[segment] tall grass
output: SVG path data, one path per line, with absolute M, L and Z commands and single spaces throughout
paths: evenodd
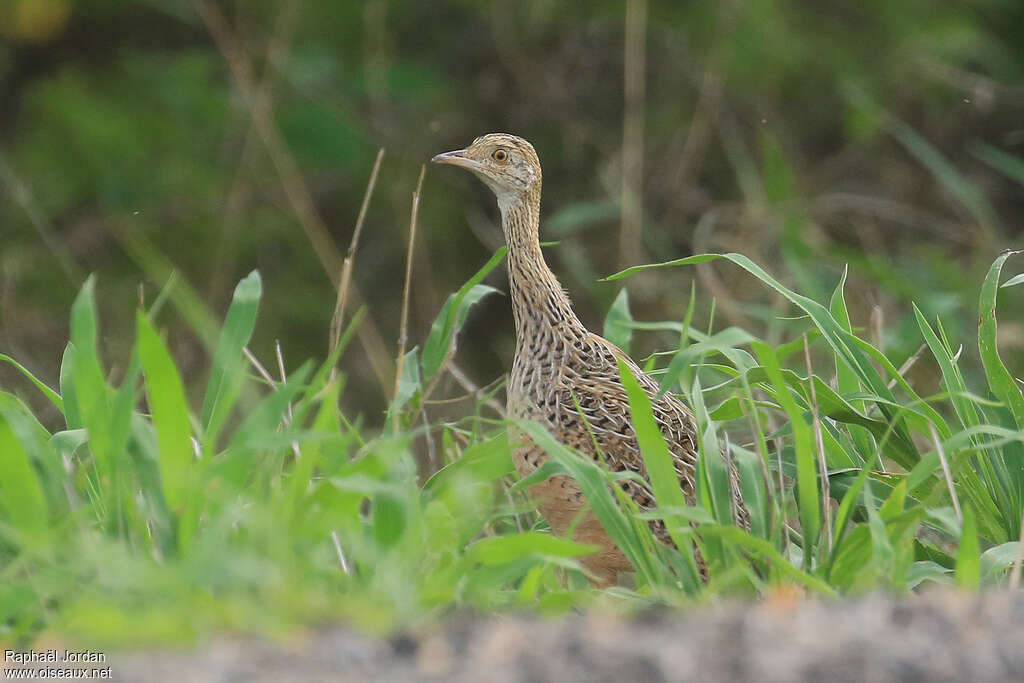
M 670 331 L 679 346 L 648 358 L 645 367 L 695 408 L 699 438 L 697 506 L 685 505 L 646 397 L 624 366 L 621 370 L 658 509 L 641 512 L 615 483 L 622 476 L 556 442 L 539 424 L 507 421 L 484 405 L 492 396 L 481 392 L 472 411 L 454 422 L 428 422 L 424 409 L 457 350 L 456 340 L 472 306 L 492 290 L 481 282 L 504 258 L 501 250 L 446 302 L 423 343 L 406 352 L 384 430 L 370 430 L 338 409 L 346 377 L 333 371 L 362 318 L 356 314 L 323 363 L 307 363 L 276 378 L 248 355 L 263 289 L 258 272 L 240 281 L 217 338 L 202 405 L 190 407 L 180 371 L 159 331 L 159 312 L 170 291 L 136 315 L 136 341 L 119 384 L 101 360 L 94 280 L 86 281 L 71 310 L 71 339 L 63 355 L 59 387 L 51 389 L 11 358 L 1 356 L 58 410 L 64 424 L 50 431 L 15 393 L 0 392 L 0 637 L 24 640 L 51 629 L 96 642 L 192 640 L 218 628 L 275 632 L 295 625 L 345 619 L 379 631 L 465 605 L 482 609 L 517 608 L 556 613 L 600 601 L 635 607 L 655 601 L 676 604 L 723 594 L 758 595 L 788 583 L 825 596 L 882 588 L 899 593 L 929 582 L 974 588 L 1005 583 L 1019 553 L 1024 496 L 1024 397 L 997 353 L 996 303 L 1007 252 L 994 261 L 980 291 L 977 348 L 988 385 L 969 388 L 959 367 L 975 345 L 948 338 L 941 321 L 913 311 L 924 343 L 942 375 L 942 392 L 922 397 L 897 369 L 899 362 L 862 338 L 850 322 L 841 279 L 825 303 L 788 289 L 743 255 L 709 254 L 626 270 L 609 279 L 621 279 L 646 268 L 677 268 L 724 258 L 788 300 L 806 320 L 806 332 L 774 346 L 739 328 L 703 332 L 695 325 L 693 299 L 683 322 L 636 322 L 623 292 L 608 314 L 607 333 L 625 345 L 637 329 Z M 533 480 L 567 472 L 580 483 L 594 512 L 636 567 L 635 579 L 602 595 L 588 586 L 575 561 L 590 548 L 550 535 L 521 494 Z M 509 434 L 525 434 L 548 451 L 551 461 L 528 480 L 514 483 Z M 733 525 L 725 457 L 734 460 L 752 519 L 749 532 Z M 419 471 L 415 443 L 428 443 L 438 461 L 437 471 Z M 657 543 L 646 522 L 663 518 L 676 548 Z M 708 562 L 708 582 L 701 581 L 689 549 L 696 544 Z

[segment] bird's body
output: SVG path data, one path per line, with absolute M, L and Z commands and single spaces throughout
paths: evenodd
M 653 413 L 672 454 L 679 484 L 689 505 L 695 504 L 694 476 L 697 453 L 695 419 L 687 406 L 669 392 L 659 396 L 659 385 L 612 343 L 588 331 L 576 316 L 568 298 L 542 255 L 539 239 L 541 168 L 533 147 L 523 139 L 505 134 L 489 134 L 475 140 L 467 149 L 436 156 L 433 161 L 460 166 L 476 173 L 497 195 L 504 235 L 508 248 L 508 275 L 516 332 L 516 349 L 507 391 L 509 416 L 541 422 L 560 442 L 596 459 L 598 450 L 611 470 L 634 472 L 647 481 L 648 476 L 631 422 L 627 394 L 620 378 L 618 360 L 623 360 L 652 400 Z M 601 551 L 580 560 L 596 586 L 614 585 L 618 572 L 634 569 L 589 509 L 577 482 L 559 474 L 531 487 L 531 494 L 556 535 L 563 535 L 574 525 L 574 539 L 601 547 Z M 515 450 L 514 463 L 520 478 L 529 475 L 544 463 L 548 455 L 539 447 L 528 442 Z M 622 484 L 642 510 L 656 505 L 647 487 L 627 479 Z M 734 488 L 734 517 L 745 524 L 747 513 L 738 494 Z M 658 539 L 669 542 L 663 526 L 654 525 Z

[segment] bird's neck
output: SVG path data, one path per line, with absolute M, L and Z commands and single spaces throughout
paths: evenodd
M 586 330 L 573 311 L 567 295 L 544 259 L 539 240 L 540 188 L 534 193 L 524 194 L 515 201 L 499 202 L 505 240 L 508 247 L 508 269 L 510 292 L 519 348 L 525 348 L 522 341 L 536 337 L 549 337 L 553 332 L 572 335 L 584 334 Z

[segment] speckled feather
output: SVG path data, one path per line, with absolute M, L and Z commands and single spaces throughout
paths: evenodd
M 613 344 L 587 330 L 575 315 L 569 299 L 543 257 L 538 237 L 542 176 L 539 160 L 531 144 L 523 139 L 508 134 L 489 134 L 476 139 L 467 149 L 436 156 L 434 160 L 470 169 L 495 192 L 501 210 L 503 231 L 508 248 L 508 271 L 516 334 L 516 350 L 507 391 L 509 416 L 539 421 L 561 442 L 597 460 L 597 448 L 610 470 L 632 472 L 649 481 L 631 420 L 627 395 L 620 378 L 617 359 L 623 359 L 652 400 L 652 411 L 673 457 L 676 474 L 687 504 L 695 504 L 696 429 L 693 414 L 683 402 L 667 392 L 658 398 L 659 385 Z M 574 480 L 565 476 L 555 476 L 532 487 L 530 492 L 555 533 L 563 536 L 575 521 L 574 539 L 599 546 L 601 551 L 581 560 L 596 586 L 614 585 L 618 571 L 632 571 L 632 566 L 587 508 L 581 490 Z M 528 443 L 518 448 L 513 457 L 519 477 L 528 476 L 547 460 L 545 451 Z M 730 461 L 734 517 L 738 524 L 749 529 L 749 514 L 741 499 L 736 468 Z M 649 488 L 628 479 L 621 484 L 642 510 L 656 506 Z M 662 522 L 651 522 L 654 533 L 662 542 L 671 542 Z

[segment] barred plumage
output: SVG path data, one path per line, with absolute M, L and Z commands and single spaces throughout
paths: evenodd
M 507 391 L 509 416 L 539 421 L 561 442 L 596 459 L 595 441 L 610 469 L 635 472 L 647 481 L 647 473 L 630 419 L 628 399 L 620 379 L 617 359 L 623 359 L 651 398 L 654 415 L 673 456 L 679 484 L 689 505 L 695 504 L 694 478 L 697 455 L 696 429 L 693 414 L 683 402 L 667 392 L 658 398 L 659 386 L 617 347 L 586 329 L 574 313 L 570 301 L 544 259 L 539 242 L 539 220 L 542 178 L 540 162 L 531 143 L 513 135 L 497 133 L 480 136 L 466 149 L 438 155 L 432 161 L 463 167 L 475 173 L 496 195 L 501 212 L 503 232 L 508 248 L 508 275 L 517 337 L 516 350 Z M 632 571 L 632 566 L 589 510 L 575 526 L 574 539 L 599 546 L 601 551 L 580 560 L 597 587 L 614 585 L 619 571 Z M 556 476 L 531 488 L 531 494 L 556 535 L 564 535 L 586 506 L 580 487 L 570 477 Z M 517 449 L 514 458 L 518 475 L 523 478 L 541 466 L 547 457 L 541 448 L 528 444 Z M 637 482 L 627 480 L 622 485 L 643 510 L 656 505 L 649 491 Z M 737 523 L 749 528 L 748 513 L 740 496 L 736 469 L 732 467 L 734 514 Z M 671 542 L 662 524 L 651 523 L 659 540 Z

